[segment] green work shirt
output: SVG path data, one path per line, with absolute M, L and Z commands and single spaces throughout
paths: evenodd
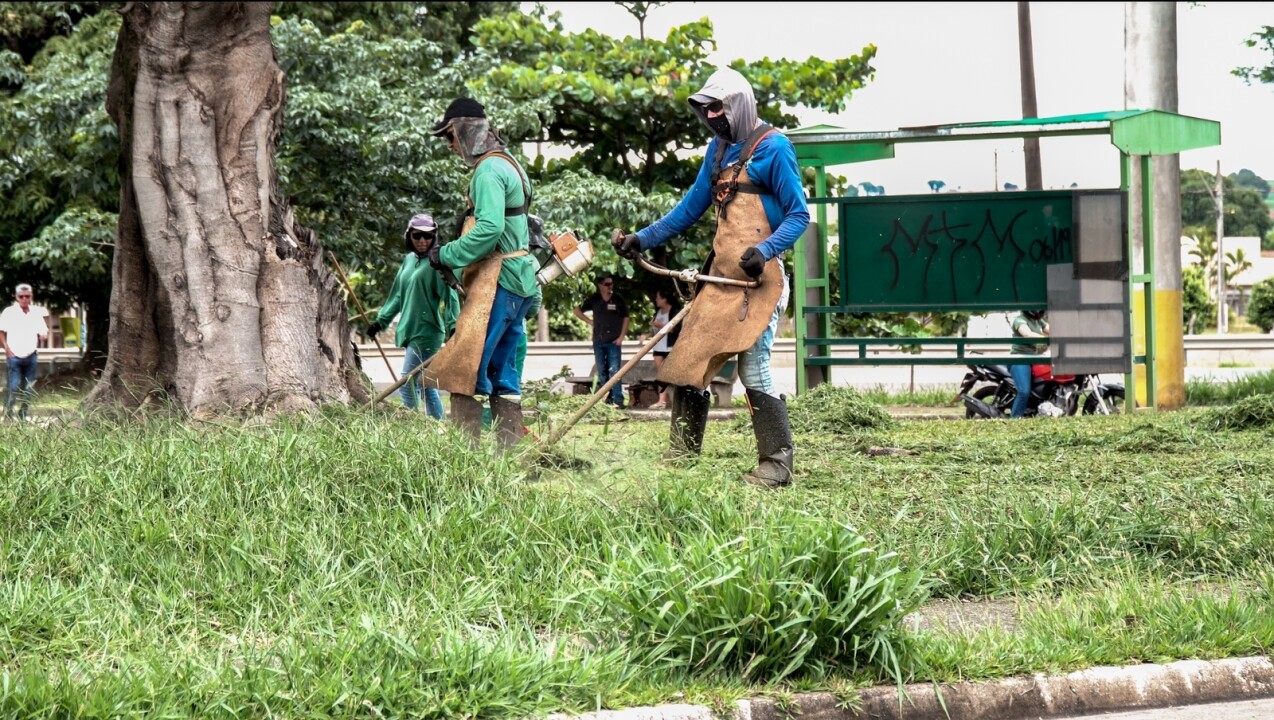
M 443 264 L 454 269 L 464 268 L 493 252 L 501 254 L 530 249 L 526 213 L 505 218 L 505 208 L 520 208 L 526 203 L 522 174 L 511 163 L 501 158 L 492 156 L 479 163 L 471 180 L 469 195 L 474 207 L 475 224 L 468 233 L 443 246 L 439 254 Z M 500 286 L 516 295 L 526 298 L 535 295 L 538 285 L 535 276 L 539 266 L 530 254 L 503 260 L 498 282 Z
M 1024 314 L 1019 314 L 1012 322 L 1011 326 L 1015 336 L 1018 334 L 1018 329 L 1024 325 L 1036 334 L 1043 334 L 1046 323 L 1045 318 L 1033 319 L 1028 317 Z M 1026 354 L 1041 355 L 1048 352 L 1048 344 L 1035 344 L 1026 339 L 1015 342 L 1012 346 L 1010 354 Z
M 454 326 L 459 312 L 459 300 L 456 292 L 446 285 L 439 273 L 429 263 L 427 258 L 418 258 L 414 252 L 406 254 L 385 302 L 377 313 L 377 322 L 384 327 L 400 312 L 395 341 L 398 347 L 414 347 L 420 351 L 428 353 L 436 352 Z

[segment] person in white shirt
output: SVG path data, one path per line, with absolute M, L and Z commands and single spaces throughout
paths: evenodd
M 4 345 L 7 361 L 8 378 L 5 400 L 6 419 L 13 419 L 13 408 L 17 395 L 21 395 L 19 418 L 25 420 L 37 372 L 38 360 L 37 350 L 39 341 L 48 336 L 47 309 L 32 305 L 33 288 L 28 284 L 19 284 L 15 291 L 15 303 L 0 313 L 0 343 Z

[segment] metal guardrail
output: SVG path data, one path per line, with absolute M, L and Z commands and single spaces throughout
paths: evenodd
M 1186 335 L 1183 343 L 1187 356 L 1193 352 L 1274 352 L 1274 335 L 1238 334 L 1234 335 Z M 592 343 L 587 341 L 528 342 L 528 357 L 550 357 L 581 356 L 591 360 L 593 352 Z M 66 365 L 78 362 L 82 356 L 78 348 L 39 349 L 41 369 L 56 370 Z M 780 338 L 775 340 L 772 352 L 776 355 L 795 355 L 795 338 Z M 385 354 L 400 367 L 404 355 L 403 348 L 385 347 Z M 367 344 L 358 346 L 365 363 L 378 356 L 374 345 Z M 954 356 L 955 349 L 931 348 L 925 350 L 924 356 L 931 357 Z M 984 345 L 981 350 L 987 355 L 1008 353 L 1009 345 Z M 883 345 L 872 353 L 888 356 L 902 355 L 898 347 Z M 856 353 L 858 348 L 832 347 L 833 354 Z M 631 341 L 625 346 L 638 347 L 636 341 Z

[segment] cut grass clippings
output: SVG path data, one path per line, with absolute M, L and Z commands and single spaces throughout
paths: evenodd
M 1214 409 L 1208 413 L 1205 422 L 1211 429 L 1224 430 L 1274 429 L 1274 394 L 1259 394 L 1242 399 L 1232 405 Z
M 793 431 L 801 433 L 822 433 L 855 434 L 865 430 L 889 429 L 896 426 L 896 421 L 878 404 L 868 399 L 860 392 L 853 388 L 826 383 L 818 386 L 792 400 L 788 406 Z

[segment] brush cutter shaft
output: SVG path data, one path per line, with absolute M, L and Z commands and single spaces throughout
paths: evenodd
M 404 385 L 428 366 L 435 356 L 432 356 L 425 360 L 384 391 L 369 403 L 369 407 L 385 399 Z
M 628 372 L 674 328 L 683 320 L 690 310 L 691 303 L 687 303 L 680 312 L 674 316 L 649 340 L 637 352 L 624 366 L 590 397 L 583 407 L 576 411 L 574 415 L 554 431 L 545 443 L 546 447 L 556 443 L 593 407 L 622 379 L 624 375 Z
M 329 257 L 333 264 L 342 283 L 349 294 L 360 314 L 364 320 L 369 320 L 368 314 L 357 297 L 349 283 L 334 253 L 329 250 Z M 398 378 L 385 352 L 377 339 L 374 336 L 372 339 L 387 366 L 392 377 Z

